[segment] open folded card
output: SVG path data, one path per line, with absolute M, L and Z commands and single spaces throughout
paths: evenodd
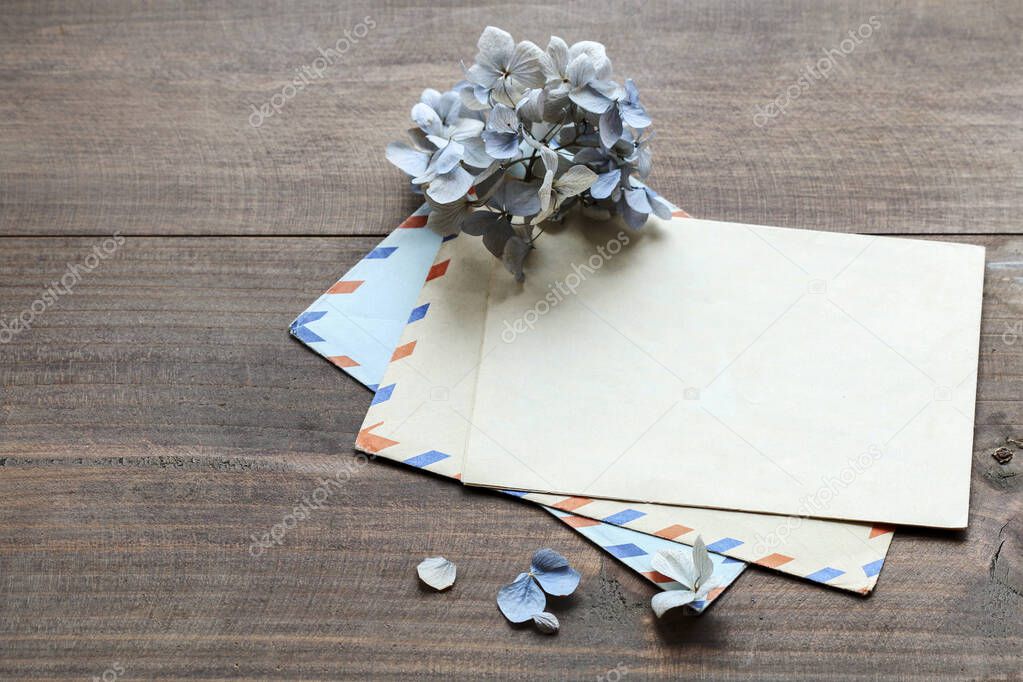
M 424 318 L 425 308 L 414 306 L 441 242 L 440 237 L 423 228 L 427 211 L 425 206 L 411 216 L 332 286 L 292 323 L 291 332 L 299 340 L 378 394 L 374 401 L 385 400 L 393 389 L 377 387 L 392 358 L 406 324 Z M 543 508 L 619 561 L 663 590 L 678 589 L 683 587 L 652 569 L 651 560 L 656 551 L 672 548 L 689 548 L 661 537 L 576 515 L 555 508 Z M 691 607 L 698 612 L 705 610 L 747 567 L 743 561 L 711 552 L 716 584 L 705 599 L 692 602 Z M 433 451 L 425 450 L 419 455 L 403 460 L 405 464 L 454 478 L 458 476 Z M 376 443 L 386 450 L 386 442 Z
M 321 354 L 350 373 L 358 369 L 365 356 L 386 352 L 387 376 L 366 383 L 381 383 L 360 435 L 358 448 L 446 476 L 460 476 L 468 423 L 465 418 L 475 381 L 473 362 L 482 339 L 486 286 L 471 279 L 488 274 L 492 259 L 475 239 L 461 238 L 444 241 L 422 230 L 399 229 L 378 248 L 393 249 L 415 240 L 436 240 L 436 258 L 397 268 L 389 264 L 400 262 L 368 257 L 299 317 L 292 332 Z M 885 526 L 652 504 L 639 504 L 585 497 L 515 492 L 521 498 L 578 515 L 684 543 L 702 535 L 712 551 L 834 587 L 864 593 L 873 589 L 893 535 Z M 369 324 L 348 314 L 366 306 L 354 300 L 368 290 L 371 278 L 385 276 L 392 294 L 407 297 L 395 309 L 412 310 L 401 318 L 409 321 L 400 337 L 390 335 L 391 325 L 371 335 L 377 342 L 358 346 L 344 342 L 346 337 L 366 335 Z M 423 225 L 415 216 L 402 225 Z M 381 364 L 378 357 L 366 359 L 365 364 Z
M 519 284 L 492 265 L 486 279 L 472 281 L 486 290 L 483 337 L 478 356 L 464 363 L 478 366 L 471 408 L 462 415 L 469 424 L 463 470 L 464 483 L 569 495 L 958 529 L 967 524 L 984 259 L 984 248 L 971 245 L 775 228 L 678 218 L 665 222 L 651 219 L 640 234 L 577 216 L 531 254 L 526 282 Z

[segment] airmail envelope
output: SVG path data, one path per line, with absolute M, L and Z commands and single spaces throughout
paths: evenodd
M 291 326 L 292 334 L 312 349 L 382 396 L 388 395 L 389 388 L 380 392 L 378 386 L 407 322 L 421 320 L 426 310 L 413 307 L 442 239 L 424 228 L 427 210 L 425 205 L 372 250 L 300 315 Z M 690 549 L 684 545 L 651 534 L 545 507 L 547 511 L 662 590 L 683 589 L 680 585 L 651 569 L 651 558 L 659 551 L 667 549 Z M 702 612 L 747 568 L 743 561 L 711 552 L 717 585 L 705 599 L 689 604 L 695 611 Z M 432 456 L 428 454 L 404 463 L 437 472 Z
M 465 444 L 471 427 L 468 420 L 479 362 L 487 289 L 493 259 L 476 240 L 462 236 L 442 243 L 432 264 L 418 269 L 420 292 L 402 336 L 389 340 L 394 350 L 359 436 L 357 448 L 448 476 L 461 476 Z M 632 503 L 588 497 L 516 492 L 519 497 L 578 515 L 684 543 L 701 534 L 713 551 L 834 587 L 865 593 L 873 589 L 893 535 L 887 526 L 662 505 Z M 315 342 L 312 346 L 329 357 L 343 349 Z M 329 338 L 321 323 L 330 317 L 310 323 L 313 331 Z M 330 296 L 335 309 L 346 296 Z M 346 357 L 339 364 L 348 367 L 356 360 Z M 557 457 L 557 447 L 547 448 L 548 456 Z M 341 284 L 345 292 L 355 285 Z M 328 306 L 316 304 L 310 311 Z

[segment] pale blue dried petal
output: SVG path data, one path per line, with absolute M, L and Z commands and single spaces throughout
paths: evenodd
M 466 78 L 473 83 L 483 88 L 488 89 L 493 88 L 503 77 L 503 72 L 499 69 L 487 64 L 475 63 L 466 70 Z
M 610 79 L 612 72 L 612 65 L 610 60 L 606 57 L 600 57 L 594 58 L 594 62 L 596 74 L 596 78 L 599 80 L 606 80 Z
M 495 102 L 499 104 L 511 107 L 515 106 L 521 94 L 516 90 L 515 86 L 510 77 L 504 76 L 495 82 L 490 92 Z
M 458 166 L 448 173 L 438 176 L 431 181 L 426 194 L 439 203 L 450 203 L 456 201 L 467 194 L 473 183 L 473 175 L 460 166 Z
M 536 584 L 528 573 L 521 573 L 514 582 L 501 588 L 497 595 L 497 603 L 503 615 L 510 621 L 514 623 L 520 623 L 531 620 L 533 616 L 544 611 L 546 604 L 546 598 L 543 592 Z
M 625 86 L 625 96 L 619 104 L 621 115 L 626 124 L 637 129 L 642 129 L 647 127 L 651 124 L 651 120 L 645 109 L 639 102 L 639 94 L 634 82 L 632 79 L 627 79 Z
M 672 205 L 662 197 L 651 191 L 649 191 L 648 198 L 654 215 L 663 220 L 670 220 L 672 213 Z
M 449 143 L 449 138 L 439 135 L 427 134 L 425 137 L 427 141 L 427 146 L 431 145 L 438 150 L 445 148 Z
M 671 549 L 661 550 L 655 553 L 651 558 L 651 565 L 654 570 L 689 589 L 694 589 L 697 585 L 697 572 L 693 560 L 693 554 L 691 550 L 680 547 Z
M 611 149 L 622 136 L 623 130 L 623 124 L 621 115 L 617 106 L 611 106 L 600 116 L 599 123 L 599 131 L 601 141 L 605 148 Z
M 393 142 L 387 145 L 385 153 L 387 160 L 411 176 L 419 176 L 425 172 L 429 164 L 430 154 L 414 148 L 405 142 Z
M 456 576 L 456 565 L 442 557 L 430 557 L 423 560 L 417 567 L 417 573 L 420 579 L 426 584 L 438 591 L 444 590 L 450 587 L 455 582 Z
M 486 26 L 477 43 L 478 51 L 476 62 L 488 65 L 495 70 L 499 70 L 505 67 L 511 59 L 516 46 L 512 37 L 508 32 L 493 26 Z
M 615 82 L 597 77 L 598 78 L 590 82 L 589 86 L 606 97 L 611 100 L 618 100 L 624 97 L 625 92 L 623 88 Z
M 720 584 L 720 581 L 717 576 L 712 576 L 702 584 L 700 586 L 696 592 L 696 600 L 706 600 L 708 597 L 710 592 L 716 588 L 726 586 Z
M 486 168 L 491 165 L 492 160 L 486 151 L 484 142 L 481 138 L 475 137 L 471 137 L 460 140 L 464 150 L 462 160 L 467 164 L 475 168 Z
M 436 111 L 438 107 L 442 96 L 440 92 L 431 88 L 427 88 L 421 93 L 420 101 Z
M 547 76 L 551 79 L 560 79 L 566 76 L 566 72 L 569 59 L 569 49 L 567 43 L 559 37 L 555 36 L 551 36 L 547 47 L 545 64 Z
M 490 113 L 486 125 L 486 130 L 504 133 L 517 133 L 519 129 L 519 119 L 514 109 L 502 104 L 497 104 Z
M 458 165 L 461 160 L 464 151 L 464 147 L 460 143 L 453 141 L 449 141 L 444 147 L 434 154 L 427 169 L 437 174 L 442 175 L 448 173 Z
M 652 210 L 645 190 L 641 188 L 634 188 L 625 190 L 625 200 L 631 208 L 640 213 L 649 214 Z
M 473 118 L 460 118 L 455 120 L 446 128 L 445 133 L 449 138 L 462 142 L 466 139 L 479 136 L 484 127 L 483 121 Z
M 701 588 L 710 582 L 714 570 L 714 566 L 702 537 L 699 534 L 693 546 L 693 562 L 696 572 L 696 583 L 694 587 Z
M 444 125 L 451 125 L 457 120 L 460 115 L 461 109 L 461 102 L 458 93 L 453 90 L 444 93 L 434 108 Z
M 642 228 L 648 218 L 648 214 L 636 211 L 629 204 L 624 198 L 617 204 L 618 209 L 627 225 L 633 229 L 638 229 Z
M 554 614 L 548 612 L 544 612 L 533 616 L 533 621 L 539 632 L 551 635 L 556 634 L 560 628 L 560 624 L 557 618 Z
M 571 60 L 567 68 L 567 76 L 573 89 L 583 87 L 596 78 L 596 70 L 592 61 L 588 55 L 580 54 Z
M 546 94 L 544 89 L 540 88 L 536 88 L 528 91 L 525 95 L 519 102 L 516 107 L 517 114 L 522 120 L 534 122 L 540 122 L 544 118 L 543 114 Z
M 509 107 L 499 104 L 494 107 L 489 115 L 484 132 L 482 134 L 487 154 L 496 159 L 508 159 L 517 157 L 519 153 L 519 147 L 521 139 L 519 131 L 519 120 L 515 111 Z
M 441 119 L 435 110 L 427 104 L 421 102 L 415 104 L 412 108 L 411 113 L 411 117 L 414 123 L 422 130 L 428 134 L 436 135 L 441 133 L 443 129 L 443 125 Z
M 548 121 L 557 121 L 562 119 L 565 111 L 571 104 L 569 97 L 569 89 L 567 85 L 563 84 L 561 86 L 547 91 L 543 101 L 543 118 Z
M 480 111 L 491 108 L 487 96 L 488 90 L 482 86 L 466 81 L 464 85 L 455 89 L 459 94 L 463 107 L 472 111 Z
M 597 114 L 601 114 L 609 108 L 614 103 L 608 98 L 588 85 L 584 85 L 573 89 L 569 96 L 573 102 L 585 110 Z
M 669 610 L 686 605 L 696 600 L 697 596 L 693 591 L 681 589 L 683 590 L 669 590 L 663 591 L 657 594 L 652 598 L 651 605 L 657 616 L 660 617 Z
M 641 179 L 647 177 L 651 171 L 652 161 L 652 156 L 648 141 L 643 141 L 636 146 L 633 152 L 627 159 L 629 162 L 635 164 L 638 174 Z
M 540 200 L 538 192 L 539 186 L 534 183 L 527 183 L 517 180 L 507 179 L 492 197 L 492 204 L 510 214 L 517 216 L 530 216 L 540 212 Z
M 580 41 L 575 43 L 569 48 L 568 57 L 569 62 L 581 54 L 585 55 L 595 62 L 602 60 L 606 60 L 606 49 L 604 45 L 595 41 Z
M 546 83 L 542 68 L 543 50 L 530 41 L 521 41 L 516 46 L 507 66 L 507 70 L 520 86 L 527 88 L 541 87 Z
M 532 558 L 531 572 L 546 592 L 551 595 L 560 596 L 571 594 L 577 586 L 580 580 L 580 574 L 569 566 L 567 559 L 552 549 L 546 548 L 537 551 Z
M 483 132 L 483 138 L 485 145 L 485 150 L 488 155 L 495 159 L 510 159 L 519 156 L 520 137 L 515 133 L 506 133 L 487 130 Z
M 619 184 L 621 176 L 621 169 L 616 168 L 599 175 L 597 180 L 590 188 L 590 193 L 593 198 L 598 199 L 603 199 L 609 197 L 614 188 Z
M 637 129 L 643 129 L 651 125 L 652 121 L 644 108 L 641 105 L 622 102 L 619 107 L 622 120 L 628 125 Z
M 625 101 L 634 104 L 638 104 L 639 98 L 639 92 L 634 80 L 630 78 L 625 80 Z

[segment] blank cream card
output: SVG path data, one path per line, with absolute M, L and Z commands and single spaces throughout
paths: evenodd
M 485 331 L 463 473 L 464 483 L 571 495 L 839 519 L 958 528 L 967 523 L 984 261 L 982 247 L 932 241 L 806 231 L 679 218 L 667 222 L 651 219 L 639 233 L 576 216 L 554 233 L 542 235 L 528 261 L 524 285 L 497 268 L 490 278 Z

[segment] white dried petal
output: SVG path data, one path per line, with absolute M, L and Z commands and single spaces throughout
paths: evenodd
M 418 575 L 421 580 L 428 585 L 439 591 L 449 588 L 455 582 L 456 574 L 456 568 L 455 564 L 442 557 L 431 557 L 425 559 L 418 565 L 417 570 Z
M 534 623 L 539 631 L 544 634 L 554 634 L 558 632 L 560 625 L 559 621 L 554 614 L 547 612 L 543 612 L 534 615 L 533 618 Z

